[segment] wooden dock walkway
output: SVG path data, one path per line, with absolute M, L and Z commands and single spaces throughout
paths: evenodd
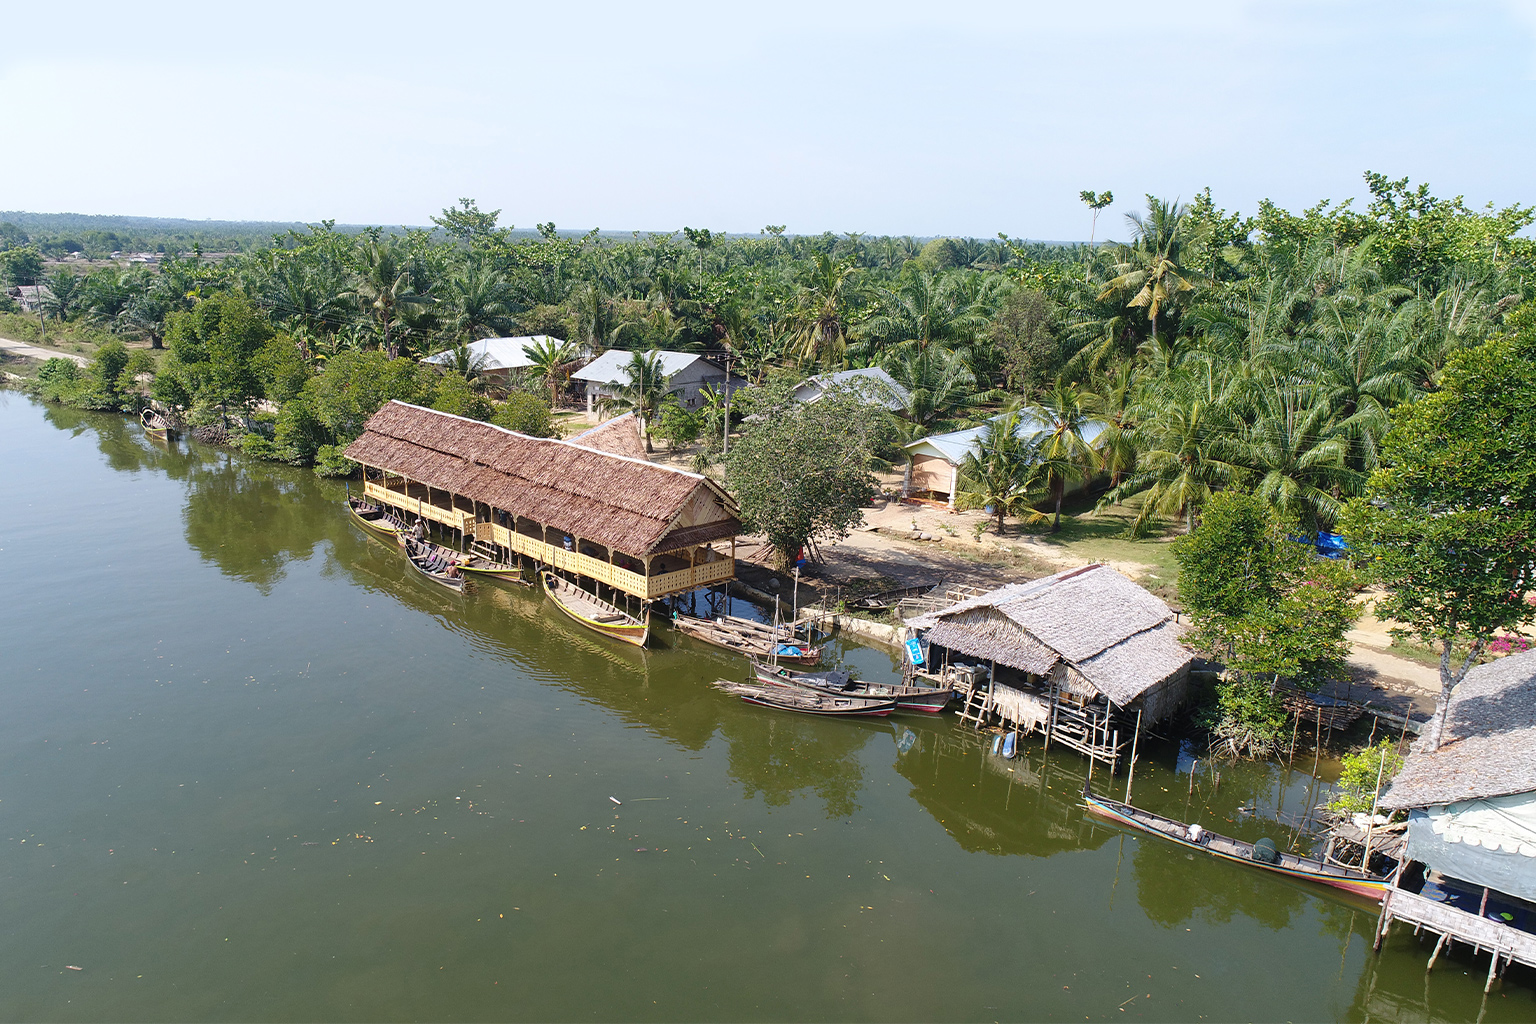
M 1383 901 L 1373 947 L 1379 950 L 1392 921 L 1399 920 L 1413 925 L 1416 935 L 1422 928 L 1440 936 L 1426 968 L 1431 970 L 1443 947 L 1455 940 L 1473 946 L 1475 952 L 1490 952 L 1491 960 L 1484 992 L 1490 990 L 1494 980 L 1510 962 L 1517 962 L 1536 969 L 1536 936 L 1509 926 L 1402 889 L 1389 888 Z

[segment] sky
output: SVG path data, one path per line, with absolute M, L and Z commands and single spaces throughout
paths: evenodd
M 1098 237 L 1126 237 L 1124 218 L 1150 195 L 1187 200 L 1209 185 L 1219 206 L 1250 214 L 1264 197 L 1290 209 L 1362 195 L 1365 170 L 1428 182 L 1435 194 L 1500 205 L 1536 203 L 1536 0 L 1349 2 L 947 2 L 469 3 L 101 3 L 81 1 L 12 8 L 0 57 L 0 209 L 221 219 L 418 225 L 464 196 L 521 229 L 552 219 L 561 229 L 676 230 L 685 225 L 749 234 L 776 223 L 791 231 L 1083 240 L 1092 227 L 1080 190 L 1113 190 L 1116 201 L 1098 220 Z

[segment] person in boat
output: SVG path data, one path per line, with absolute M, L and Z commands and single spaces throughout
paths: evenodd
M 418 518 L 412 530 L 412 536 L 418 541 L 424 540 L 425 533 L 424 520 Z
M 1205 830 L 1197 823 L 1188 825 L 1187 836 L 1189 840 L 1197 845 L 1201 845 L 1206 837 Z

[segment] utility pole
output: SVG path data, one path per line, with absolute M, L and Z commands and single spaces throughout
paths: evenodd
M 722 444 L 722 459 L 728 452 L 730 425 L 731 371 L 731 354 L 727 348 L 726 365 L 727 376 L 724 385 L 725 394 L 724 405 L 724 420 Z

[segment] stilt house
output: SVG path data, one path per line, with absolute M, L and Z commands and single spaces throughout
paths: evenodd
M 1136 730 L 1167 719 L 1185 700 L 1192 653 L 1178 642 L 1182 629 L 1168 605 L 1115 570 L 1094 564 L 1022 584 L 1012 584 L 907 621 L 929 644 L 928 663 L 940 677 L 957 685 L 967 702 L 962 715 L 977 725 L 997 724 L 1074 748 L 1114 768 L 1128 750 Z
M 1424 736 L 1415 742 L 1402 768 L 1378 802 L 1383 809 L 1409 811 L 1404 868 L 1385 897 L 1377 935 L 1378 945 L 1392 919 L 1402 920 L 1439 935 L 1434 955 L 1454 940 L 1491 953 L 1488 986 L 1505 963 L 1519 962 L 1536 969 L 1536 770 L 1536 651 L 1505 657 L 1472 669 L 1452 693 L 1440 747 L 1429 752 Z
M 345 454 L 363 466 L 365 497 L 489 546 L 510 561 L 515 556 L 592 580 L 617 592 L 649 601 L 735 578 L 735 539 L 742 529 L 734 502 L 720 486 L 703 476 L 574 442 L 531 437 L 484 423 L 396 401 L 380 408 Z M 597 440 L 609 445 L 629 444 L 617 427 Z

